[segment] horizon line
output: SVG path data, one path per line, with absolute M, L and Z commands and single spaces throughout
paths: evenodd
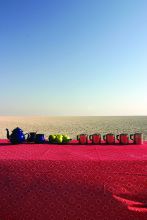
M 35 114 L 31 115 L 33 114 L 29 115 L 25 115 L 19 114 L 21 115 L 17 114 L 19 115 L 0 115 L 0 117 L 37 117 L 35 116 L 40 117 L 138 117 L 147 116 L 147 115 L 45 115 L 47 114 L 43 115 Z

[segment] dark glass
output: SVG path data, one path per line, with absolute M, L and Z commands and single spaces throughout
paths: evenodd
M 28 134 L 27 141 L 30 142 L 34 142 L 36 138 L 36 132 L 31 132 L 29 133 Z
M 35 141 L 35 143 L 44 143 L 45 141 L 45 139 L 44 134 L 36 134 Z

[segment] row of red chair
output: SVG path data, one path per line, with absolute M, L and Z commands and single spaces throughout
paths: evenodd
M 102 136 L 100 133 L 96 133 L 91 135 L 83 134 L 77 135 L 77 140 L 78 140 L 80 144 L 85 144 L 89 143 L 89 139 L 90 140 L 92 144 L 99 144 L 104 143 L 109 144 L 113 144 L 117 143 L 122 144 L 129 144 L 131 139 L 131 143 L 138 144 L 143 144 L 143 135 L 142 133 L 138 133 L 130 134 L 130 135 L 126 133 L 122 133 L 118 135 L 112 134 L 114 133 L 109 133 Z

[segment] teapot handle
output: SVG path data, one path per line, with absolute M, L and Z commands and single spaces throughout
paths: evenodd
M 29 133 L 25 133 L 24 135 L 28 135 L 27 138 L 29 138 L 30 134 Z

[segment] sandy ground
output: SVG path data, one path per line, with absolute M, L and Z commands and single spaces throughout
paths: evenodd
M 124 132 L 131 133 L 138 132 L 142 132 L 144 136 L 144 139 L 147 139 L 147 116 L 137 116 L 139 117 L 134 116 L 130 117 L 130 116 L 107 117 L 95 116 L 83 116 L 67 117 L 69 116 L 61 117 L 43 117 L 37 116 L 39 117 L 26 116 L 22 117 L 18 116 L 0 116 L 0 138 L 6 138 L 6 133 L 5 129 L 7 128 L 11 131 L 18 126 L 25 132 L 38 131 L 36 132 L 45 134 L 46 139 L 50 134 L 55 134 L 59 133 L 64 134 L 68 134 L 71 138 L 75 139 L 77 134 L 83 133 L 92 134 L 96 132 L 103 134 L 110 132 L 117 134 Z

